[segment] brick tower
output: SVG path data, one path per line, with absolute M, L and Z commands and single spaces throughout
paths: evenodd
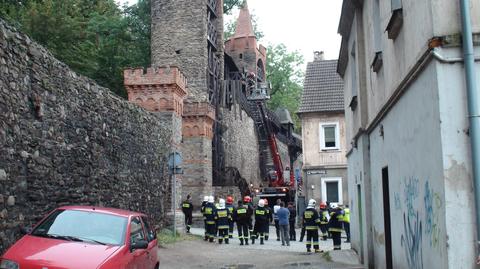
M 235 33 L 231 38 L 229 38 L 225 44 L 225 50 L 228 55 L 230 55 L 241 72 L 252 72 L 257 75 L 257 78 L 261 81 L 265 81 L 266 59 L 266 48 L 258 43 L 253 29 L 251 17 L 246 1 L 241 10 L 237 21 Z
M 182 180 L 182 197 L 192 194 L 192 201 L 197 209 L 205 195 L 212 195 L 212 139 L 214 135 L 213 128 L 216 116 L 215 108 L 218 102 L 218 95 L 223 74 L 224 51 L 223 46 L 223 0 L 152 0 L 152 66 L 159 66 L 169 65 L 178 66 L 188 81 L 188 96 L 184 104 L 182 153 L 184 158 L 184 172 Z

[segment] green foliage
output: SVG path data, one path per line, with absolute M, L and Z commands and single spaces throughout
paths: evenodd
M 131 66 L 150 66 L 150 0 L 139 0 L 137 4 L 130 7 L 119 8 L 114 0 L 36 0 L 14 1 L 0 0 L 0 15 L 13 23 L 32 38 L 49 49 L 57 58 L 70 66 L 74 71 L 91 78 L 101 85 L 109 88 L 119 95 L 125 97 L 126 95 L 123 85 L 123 68 Z
M 202 237 L 198 235 L 179 233 L 177 230 L 175 238 L 173 232 L 171 229 L 164 228 L 166 229 L 163 229 L 157 233 L 158 244 L 161 246 L 174 243 L 179 241 L 183 241 L 188 240 L 188 241 L 193 240 L 197 240 L 201 238 Z
M 304 62 L 303 56 L 297 51 L 289 52 L 284 44 L 280 44 L 275 46 L 271 45 L 267 48 L 267 68 L 266 66 L 267 79 L 271 84 L 271 98 L 268 103 L 268 107 L 273 110 L 275 110 L 280 107 L 288 108 L 297 131 L 301 129 L 301 123 L 296 113 L 298 110 L 303 87 L 304 73 L 302 70 L 302 65 Z
M 240 7 L 244 4 L 245 0 L 224 0 L 223 7 L 224 14 L 231 14 L 231 11 L 236 7 Z

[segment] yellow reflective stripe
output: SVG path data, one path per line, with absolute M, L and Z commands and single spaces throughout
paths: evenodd
M 318 228 L 318 226 L 306 226 L 306 230 L 317 230 Z
M 332 232 L 341 232 L 344 230 L 340 228 L 329 228 L 329 231 Z
M 191 204 L 185 203 L 181 206 L 185 208 L 189 208 L 191 206 L 189 205 Z
M 238 209 L 237 212 L 237 214 L 242 214 L 247 212 L 246 209 L 242 208 L 243 209 Z
M 264 215 L 265 213 L 265 211 L 263 210 L 256 210 L 256 214 L 259 215 Z

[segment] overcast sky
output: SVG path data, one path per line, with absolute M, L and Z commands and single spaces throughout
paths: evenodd
M 248 5 L 251 12 L 257 16 L 259 26 L 265 35 L 261 43 L 265 45 L 284 43 L 290 51 L 297 50 L 303 54 L 306 62 L 313 61 L 313 51 L 324 51 L 326 59 L 337 59 L 341 40 L 337 32 L 338 24 L 340 16 L 342 1 L 338 0 L 248 0 Z M 138 0 L 116 0 L 121 3 L 127 2 L 131 4 L 136 3 Z M 226 20 L 232 19 L 228 16 Z

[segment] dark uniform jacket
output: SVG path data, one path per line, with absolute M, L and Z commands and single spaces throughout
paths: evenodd
M 327 229 L 331 232 L 342 232 L 343 228 L 343 211 L 340 209 L 333 209 L 330 214 L 329 229 Z
M 328 224 L 329 221 L 327 217 L 328 215 L 329 214 L 327 209 L 320 209 L 319 216 L 320 220 L 320 224 L 324 225 Z
M 293 207 L 288 207 L 288 209 L 290 213 L 289 218 L 289 222 L 294 222 L 296 217 L 296 209 Z
M 269 214 L 268 210 L 264 207 L 257 207 L 255 210 L 255 221 L 259 223 L 268 223 L 269 219 Z
M 234 210 L 235 209 L 233 205 L 231 204 L 226 204 L 226 208 L 228 209 L 231 216 L 233 216 Z
M 230 212 L 228 208 L 224 208 L 222 209 L 217 209 L 216 211 L 215 218 L 218 230 L 219 229 L 228 229 L 229 227 L 229 222 L 231 219 L 231 217 Z
M 320 218 L 319 220 L 318 212 L 314 209 L 316 208 L 307 208 L 304 212 L 303 216 L 304 220 L 304 226 L 306 230 L 317 230 L 320 223 Z
M 248 224 L 251 218 L 253 211 L 248 205 L 244 205 L 240 206 L 234 210 L 233 218 L 237 223 L 238 224 Z
M 185 200 L 182 204 L 182 210 L 185 215 L 191 215 L 193 211 L 193 205 L 189 200 Z
M 215 205 L 212 203 L 207 203 L 204 207 L 204 211 L 203 213 L 206 224 L 215 224 L 216 210 Z
M 201 205 L 201 213 L 203 214 L 204 213 L 204 209 L 207 204 L 206 200 L 205 202 L 204 200 Z
M 269 223 L 273 221 L 273 211 L 270 207 L 266 206 L 263 208 L 265 208 L 267 212 L 268 220 L 267 220 Z

